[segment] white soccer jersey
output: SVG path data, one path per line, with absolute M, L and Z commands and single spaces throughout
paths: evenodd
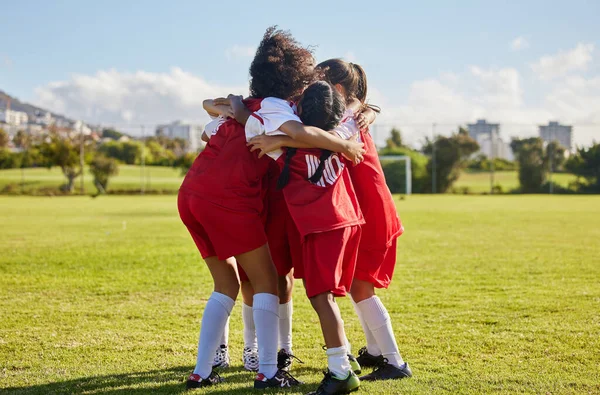
M 248 141 L 254 137 L 262 134 L 271 135 L 286 135 L 278 129 L 286 122 L 293 121 L 301 122 L 300 118 L 296 115 L 296 107 L 294 104 L 278 98 L 269 97 L 261 100 L 261 105 L 259 110 L 251 114 L 247 121 L 245 126 L 246 140 Z M 281 149 L 267 153 L 267 155 L 276 160 L 284 153 Z
M 333 131 L 341 138 L 347 140 L 356 135 L 358 135 L 358 141 L 360 141 L 360 130 L 354 118 L 354 112 L 350 109 L 347 108 L 341 123 Z

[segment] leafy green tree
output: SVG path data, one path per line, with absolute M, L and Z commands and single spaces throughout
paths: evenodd
M 449 137 L 441 136 L 436 136 L 435 140 L 431 140 L 427 137 L 423 150 L 424 153 L 431 156 L 427 165 L 427 169 L 428 181 L 424 188 L 426 192 L 431 192 L 433 181 L 433 168 L 435 159 L 435 179 L 436 192 L 443 193 L 449 190 L 454 182 L 459 178 L 461 171 L 470 155 L 478 151 L 479 147 L 478 143 L 470 137 L 468 133 L 464 128 L 460 128 L 459 131 L 453 134 Z M 433 156 L 435 150 L 435 158 Z
M 4 129 L 0 128 L 0 148 L 5 148 L 7 147 L 10 140 L 8 134 Z
M 577 152 L 568 159 L 565 164 L 565 169 L 570 172 L 586 180 L 586 184 L 579 184 L 579 190 L 589 192 L 600 193 L 600 143 L 594 143 L 590 148 L 578 148 Z
M 110 177 L 118 174 L 118 164 L 116 160 L 112 158 L 109 158 L 103 155 L 99 154 L 93 158 L 90 164 L 90 171 L 94 178 L 94 184 L 99 194 L 107 193 L 106 192 L 108 188 L 108 184 Z
M 172 166 L 176 158 L 175 153 L 171 150 L 166 148 L 154 140 L 146 141 L 146 146 L 148 155 L 148 159 L 147 163 L 154 165 L 161 166 Z
M 386 141 L 386 148 L 389 149 L 399 148 L 404 146 L 402 139 L 402 135 L 400 130 L 394 127 L 391 131 L 391 133 L 390 137 Z
M 41 147 L 41 151 L 46 160 L 46 167 L 51 167 L 56 166 L 60 167 L 68 182 L 61 187 L 64 191 L 73 192 L 74 188 L 74 180 L 81 175 L 81 171 L 79 155 L 79 147 L 74 139 L 60 137 L 55 133 L 51 133 L 50 142 L 44 142 Z
M 103 129 L 102 132 L 102 138 L 109 138 L 113 140 L 119 140 L 121 137 L 126 136 L 125 134 L 116 130 L 112 129 Z
M 138 141 L 132 141 L 124 142 L 112 141 L 102 144 L 98 149 L 98 151 L 108 157 L 116 159 L 123 163 L 132 165 L 140 163 L 143 149 L 142 143 Z
M 181 170 L 181 175 L 185 175 L 191 167 L 194 161 L 198 155 L 197 153 L 186 153 L 175 160 L 173 164 L 173 167 L 182 169 Z
M 549 143 L 544 146 L 544 141 L 538 137 L 533 137 L 524 139 L 513 139 L 511 142 L 511 147 L 516 156 L 517 161 L 519 165 L 519 180 L 521 192 L 526 193 L 539 193 L 543 191 L 543 187 L 546 183 L 548 178 L 548 174 L 551 169 L 554 172 L 558 171 L 562 166 L 565 160 L 565 148 L 555 141 Z
M 19 130 L 15 135 L 13 138 L 13 142 L 16 148 L 26 149 L 31 146 L 31 138 L 29 134 L 28 134 L 23 130 Z

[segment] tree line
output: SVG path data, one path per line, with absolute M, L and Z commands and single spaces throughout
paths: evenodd
M 413 193 L 445 193 L 451 191 L 454 184 L 465 169 L 476 171 L 491 171 L 493 164 L 494 171 L 518 171 L 519 188 L 509 192 L 520 193 L 548 193 L 549 189 L 556 193 L 600 193 L 600 143 L 594 143 L 591 147 L 578 149 L 567 157 L 565 148 L 555 141 L 546 143 L 539 137 L 521 139 L 513 138 L 510 145 L 515 157 L 515 162 L 500 158 L 491 160 L 484 155 L 473 156 L 480 150 L 477 142 L 471 138 L 465 128 L 459 127 L 457 131 L 449 136 L 436 136 L 432 139 L 426 138 L 421 150 L 412 149 L 403 143 L 401 131 L 393 128 L 384 148 L 380 150 L 379 155 L 403 155 L 411 157 L 412 189 Z M 383 167 L 390 190 L 394 193 L 402 193 L 406 191 L 405 178 L 405 164 L 397 161 L 382 161 Z M 578 179 L 566 188 L 550 181 L 549 174 L 564 172 L 576 175 Z M 493 186 L 498 193 L 502 190 L 499 186 Z
M 515 156 L 514 162 L 499 158 L 491 160 L 483 155 L 474 156 L 479 150 L 478 144 L 463 126 L 449 136 L 438 136 L 427 138 L 419 151 L 404 144 L 401 131 L 395 127 L 380 152 L 379 156 L 402 155 L 411 157 L 412 187 L 413 193 L 441 193 L 450 192 L 464 170 L 489 171 L 493 166 L 496 171 L 518 170 L 519 188 L 514 193 L 546 193 L 552 188 L 555 193 L 600 193 L 600 144 L 596 143 L 587 148 L 580 148 L 569 156 L 565 156 L 565 148 L 556 142 L 545 143 L 539 138 L 513 139 L 510 144 Z M 60 167 L 66 182 L 60 187 L 63 192 L 73 192 L 76 178 L 81 175 L 81 151 L 83 147 L 83 159 L 94 179 L 94 183 L 99 194 L 107 191 L 110 178 L 117 174 L 119 164 L 159 166 L 170 166 L 180 168 L 183 174 L 188 170 L 197 154 L 187 152 L 187 141 L 180 139 L 170 139 L 163 136 L 150 137 L 143 140 L 132 140 L 122 133 L 112 129 L 102 130 L 102 141 L 95 141 L 89 136 L 60 133 L 52 128 L 44 135 L 32 136 L 20 131 L 12 138 L 13 145 L 18 149 L 15 153 L 7 148 L 10 140 L 8 134 L 0 128 L 0 169 L 40 167 Z M 390 190 L 394 193 L 406 193 L 405 162 L 381 160 Z M 551 182 L 549 174 L 566 171 L 577 176 L 577 181 L 566 188 Z
M 12 139 L 13 144 L 17 150 L 13 152 L 7 148 L 10 141 L 7 133 L 0 127 L 0 169 L 28 168 L 37 167 L 48 168 L 59 167 L 65 178 L 65 183 L 59 187 L 61 191 L 69 193 L 74 191 L 75 181 L 82 173 L 81 159 L 89 169 L 99 194 L 107 191 L 110 178 L 118 174 L 118 164 L 138 165 L 186 167 L 195 158 L 195 154 L 186 153 L 188 142 L 182 139 L 170 139 L 163 136 L 150 137 L 143 140 L 131 140 L 123 133 L 110 129 L 102 130 L 100 142 L 89 136 L 73 133 L 60 132 L 51 126 L 47 133 L 33 136 L 19 130 Z

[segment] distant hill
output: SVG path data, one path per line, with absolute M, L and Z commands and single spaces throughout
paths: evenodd
M 74 122 L 73 120 L 62 115 L 54 113 L 45 109 L 23 102 L 16 98 L 12 97 L 0 89 L 0 109 L 5 109 L 8 101 L 10 98 L 10 108 L 15 111 L 19 111 L 27 113 L 30 118 L 35 120 L 36 112 L 44 113 L 49 112 L 51 113 L 53 117 L 59 121 L 69 122 L 70 123 Z

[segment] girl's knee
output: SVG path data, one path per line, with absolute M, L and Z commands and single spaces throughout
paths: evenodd
M 373 284 L 363 281 L 355 280 L 351 287 L 350 293 L 352 298 L 355 303 L 358 303 L 371 297 L 375 295 L 375 292 Z

